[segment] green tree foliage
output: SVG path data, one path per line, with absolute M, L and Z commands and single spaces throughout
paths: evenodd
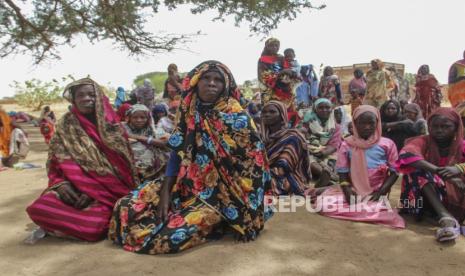
M 271 30 L 275 29 L 282 20 L 293 20 L 303 10 L 324 8 L 324 6 L 314 7 L 309 0 L 247 0 L 229 1 L 207 0 L 76 0 L 36 0 L 28 2 L 21 0 L 2 0 L 0 4 L 0 57 L 4 57 L 14 54 L 31 54 L 36 64 L 48 58 L 59 58 L 58 45 L 74 45 L 74 41 L 79 35 L 83 35 L 92 43 L 103 40 L 110 40 L 118 47 L 125 50 L 134 55 L 149 54 L 174 50 L 191 40 L 196 34 L 173 34 L 163 33 L 153 34 L 145 30 L 147 19 L 157 13 L 160 5 L 164 5 L 173 10 L 182 5 L 190 5 L 192 14 L 200 14 L 208 10 L 214 10 L 219 13 L 213 20 L 224 21 L 226 17 L 230 16 L 234 18 L 236 25 L 248 21 L 252 33 L 267 35 Z
M 44 105 L 48 105 L 53 103 L 62 101 L 63 99 L 61 95 L 63 91 L 63 86 L 62 84 L 70 80 L 73 80 L 72 76 L 68 76 L 62 78 L 61 82 L 54 79 L 54 80 L 45 82 L 37 79 L 33 79 L 25 81 L 22 83 L 15 81 L 12 86 L 15 90 L 15 100 L 19 105 L 31 108 L 35 111 L 40 110 Z
M 168 77 L 168 76 L 167 72 L 151 72 L 140 75 L 136 76 L 136 77 L 133 82 L 133 83 L 136 87 L 144 85 L 143 84 L 145 79 L 151 80 L 150 81 L 152 85 L 155 89 L 155 93 L 158 94 L 162 94 L 164 90 L 164 85 L 165 81 Z M 180 73 L 181 78 L 182 77 L 184 76 L 188 73 Z
M 152 85 L 155 89 L 156 94 L 160 94 L 163 93 L 164 87 L 164 83 L 168 76 L 167 72 L 151 72 L 140 75 L 136 76 L 136 77 L 133 82 L 136 87 L 144 85 L 143 84 L 145 79 L 151 80 L 150 81 Z
M 410 85 L 415 85 L 416 81 L 416 74 L 410 73 L 405 73 L 404 76 L 405 79 L 408 80 Z

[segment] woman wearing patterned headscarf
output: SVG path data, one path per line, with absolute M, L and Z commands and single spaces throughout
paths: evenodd
M 320 98 L 314 102 L 313 109 L 312 111 L 306 113 L 303 120 L 303 129 L 308 143 L 308 147 L 311 154 L 310 158 L 311 164 L 312 174 L 317 180 L 316 187 L 322 187 L 330 185 L 333 182 L 337 181 L 337 174 L 335 173 L 336 153 L 342 142 L 342 127 L 336 121 L 332 104 L 330 100 L 325 98 Z
M 261 98 L 263 103 L 268 102 L 271 98 L 273 87 L 274 80 L 276 79 L 277 75 L 283 68 L 284 57 L 278 53 L 280 46 L 280 41 L 275 38 L 270 38 L 265 41 L 265 46 L 259 59 L 258 64 L 258 78 L 260 86 L 262 93 Z
M 279 195 L 284 194 L 292 194 L 303 195 L 304 191 L 308 188 L 311 178 L 309 154 L 305 138 L 300 131 L 288 127 L 288 122 L 287 109 L 281 102 L 275 101 L 270 101 L 264 106 L 261 116 L 261 127 L 262 137 L 264 141 L 272 174 L 272 183 L 274 193 Z
M 107 98 L 98 84 L 89 78 L 85 78 L 71 83 L 65 88 L 64 97 L 72 103 L 70 111 L 63 116 L 56 125 L 56 131 L 50 143 L 49 155 L 47 163 L 49 183 L 48 188 L 27 209 L 27 213 L 33 221 L 48 233 L 60 236 L 68 236 L 88 241 L 96 241 L 104 238 L 107 232 L 112 209 L 117 200 L 131 191 L 138 183 L 136 170 L 131 166 L 133 162 L 131 151 L 123 127 L 119 124 L 115 114 Z
M 224 227 L 232 229 L 239 240 L 250 241 L 256 238 L 264 226 L 265 216 L 263 203 L 265 193 L 269 187 L 270 175 L 267 168 L 264 147 L 257 132 L 253 121 L 239 103 L 240 95 L 232 75 L 226 66 L 216 61 L 206 61 L 194 68 L 183 81 L 184 89 L 181 104 L 178 110 L 175 129 L 170 138 L 168 144 L 173 151 L 170 157 L 164 182 L 159 181 L 147 182 L 129 196 L 120 200 L 115 208 L 108 237 L 128 251 L 150 254 L 173 253 L 182 251 L 204 242 L 221 233 Z
M 122 123 L 128 134 L 132 152 L 134 156 L 135 166 L 141 180 L 152 180 L 160 176 L 164 171 L 167 161 L 169 153 L 166 149 L 166 140 L 157 139 L 155 131 L 152 127 L 151 114 L 148 108 L 144 105 L 136 104 L 127 111 L 128 122 Z
M 449 70 L 448 81 L 449 86 L 448 89 L 448 94 L 449 100 L 454 107 L 465 101 L 465 50 L 463 53 L 463 59 L 457 61 L 451 66 Z
M 424 116 L 428 118 L 432 112 L 440 106 L 442 98 L 441 89 L 439 83 L 436 79 L 434 75 L 430 73 L 429 65 L 422 65 L 419 69 L 416 78 L 415 91 L 416 95 L 413 102 L 419 105 L 421 109 Z

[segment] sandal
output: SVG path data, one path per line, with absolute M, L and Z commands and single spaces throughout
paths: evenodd
M 442 242 L 454 240 L 460 235 L 461 229 L 460 225 L 455 218 L 449 217 L 444 217 L 439 220 L 439 224 L 440 224 L 444 221 L 450 221 L 454 222 L 455 226 L 453 227 L 442 227 L 436 231 L 436 238 L 438 242 Z M 444 235 L 448 232 L 453 234 L 449 236 Z

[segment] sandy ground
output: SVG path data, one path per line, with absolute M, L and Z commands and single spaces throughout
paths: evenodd
M 326 218 L 300 209 L 295 213 L 278 213 L 269 222 L 257 241 L 246 244 L 236 243 L 230 237 L 198 247 L 177 255 L 161 256 L 139 255 L 124 251 L 107 240 L 96 243 L 89 243 L 48 237 L 33 245 L 27 245 L 22 243 L 34 226 L 25 213 L 25 207 L 38 196 L 46 186 L 47 180 L 45 168 L 20 171 L 10 170 L 0 173 L 0 275 L 198 275 L 202 274 L 225 275 L 396 275 L 416 274 L 421 275 L 465 275 L 465 237 L 461 236 L 456 242 L 449 244 L 438 244 L 434 238 L 435 226 L 427 222 L 418 223 L 407 219 L 407 230 L 395 230 L 380 226 L 361 223 L 355 223 Z M 43 143 L 37 128 L 28 128 L 33 150 L 25 161 L 44 166 L 46 158 L 46 147 Z M 393 202 L 399 195 L 398 184 L 390 197 Z

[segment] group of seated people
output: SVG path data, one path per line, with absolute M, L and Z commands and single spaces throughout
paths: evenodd
M 271 99 L 262 108 L 258 127 L 244 105 L 231 71 L 219 61 L 205 61 L 193 69 L 184 79 L 181 100 L 170 131 L 159 130 L 162 113 L 154 117 L 147 105 L 137 104 L 128 107 L 122 123 L 97 83 L 87 78 L 73 82 L 65 88 L 64 96 L 71 104 L 70 111 L 59 120 L 49 145 L 48 170 L 49 186 L 27 209 L 30 218 L 49 235 L 92 241 L 108 238 L 128 251 L 150 254 L 172 253 L 179 252 L 229 233 L 244 242 L 255 240 L 272 214 L 264 201 L 265 195 L 308 195 L 318 202 L 318 198 L 327 197 L 343 206 L 354 205 L 353 196 L 369 198 L 369 204 L 377 205 L 382 196 L 388 196 L 400 173 L 404 174 L 402 188 L 403 212 L 417 215 L 434 214 L 439 222 L 437 241 L 455 240 L 461 232 L 461 224 L 465 215 L 464 191 L 465 153 L 461 116 L 453 108 L 437 108 L 426 122 L 415 104 L 402 108 L 395 102 L 387 102 L 381 112 L 373 106 L 360 105 L 353 112 L 351 124 L 341 126 L 332 101 L 324 98 L 317 99 L 295 128 L 290 127 L 287 105 Z M 358 210 L 349 212 L 323 208 L 320 214 L 335 218 L 376 223 L 396 228 L 405 228 L 405 222 L 398 213 L 385 206 L 374 211 Z M 421 199 L 426 203 L 423 208 L 414 202 Z M 344 135 L 343 127 L 349 127 L 349 134 Z

